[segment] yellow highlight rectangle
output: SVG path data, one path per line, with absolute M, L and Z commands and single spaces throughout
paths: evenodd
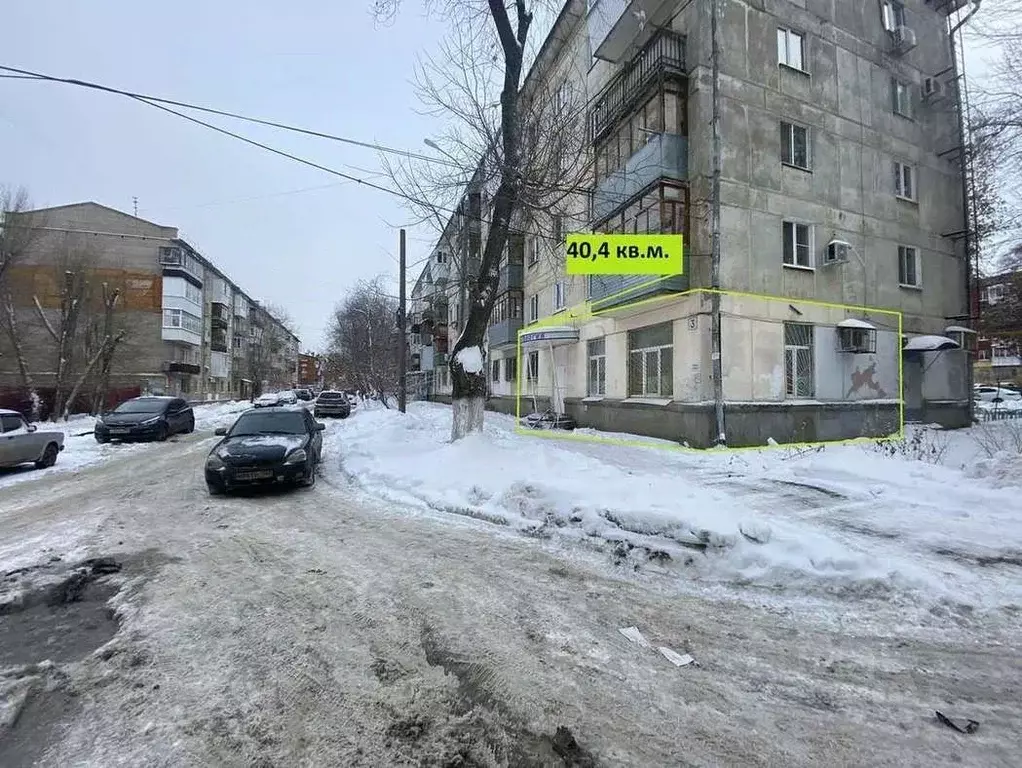
M 683 236 L 679 234 L 611 234 L 582 233 L 566 235 L 567 275 L 683 275 Z

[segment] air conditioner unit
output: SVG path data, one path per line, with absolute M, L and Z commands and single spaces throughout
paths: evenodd
M 905 26 L 900 26 L 893 29 L 892 36 L 895 52 L 903 54 L 915 48 L 917 44 L 916 34 L 914 30 Z
M 834 264 L 844 262 L 848 260 L 850 245 L 846 242 L 834 240 L 827 244 L 824 259 L 824 264 Z
M 944 95 L 945 87 L 944 83 L 936 77 L 928 77 L 924 79 L 922 89 L 924 99 L 930 101 L 938 99 Z

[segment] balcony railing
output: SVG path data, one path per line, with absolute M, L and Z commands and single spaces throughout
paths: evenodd
M 512 317 L 490 325 L 488 329 L 488 337 L 490 346 L 503 346 L 517 343 L 517 335 L 523 324 L 523 319 L 520 317 Z
M 664 75 L 685 76 L 685 39 L 680 35 L 667 31 L 662 31 L 648 43 L 628 66 L 618 76 L 614 78 L 597 98 L 590 116 L 591 141 L 596 142 L 615 128 L 617 124 L 642 97 L 646 88 L 658 77 Z
M 631 156 L 623 167 L 610 174 L 596 185 L 592 199 L 592 222 L 600 222 L 625 203 L 633 198 L 654 182 L 661 179 L 671 179 L 683 181 L 687 178 L 688 143 L 686 137 L 674 134 L 652 134 L 649 141 Z
M 590 277 L 589 290 L 592 311 L 605 311 L 615 307 L 624 307 L 632 304 L 639 300 L 670 293 L 677 293 L 687 291 L 689 284 L 688 276 L 683 274 L 658 279 L 654 276 L 646 275 L 594 275 Z
M 524 286 L 524 266 L 519 262 L 518 264 L 507 264 L 500 270 L 498 286 L 498 293 L 502 293 L 509 290 L 521 290 Z

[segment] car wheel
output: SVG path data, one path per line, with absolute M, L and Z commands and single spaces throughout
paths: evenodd
M 101 444 L 105 444 L 109 442 L 109 437 L 103 436 L 99 434 L 94 434 L 95 440 Z
M 343 412 L 341 413 L 341 417 L 342 419 L 346 419 L 350 414 L 350 410 L 349 412 Z
M 302 486 L 306 488 L 311 488 L 315 486 L 317 473 L 316 469 L 316 465 L 314 462 L 310 467 L 309 474 L 307 478 L 302 481 Z
M 186 434 L 190 434 L 194 432 L 195 426 L 194 416 L 189 421 L 185 431 Z
M 50 443 L 45 449 L 41 458 L 35 462 L 35 467 L 38 469 L 42 469 L 51 467 L 56 463 L 58 452 L 57 444 Z
M 224 487 L 213 484 L 207 483 L 207 487 L 209 495 L 214 496 L 220 496 L 225 495 L 226 491 Z
M 169 431 L 166 424 L 161 424 L 157 434 L 157 440 L 161 442 L 166 441 L 169 436 Z

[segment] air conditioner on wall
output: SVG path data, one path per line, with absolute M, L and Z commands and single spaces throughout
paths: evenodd
M 834 264 L 846 262 L 848 258 L 851 247 L 849 243 L 838 240 L 832 240 L 827 245 L 824 257 L 824 264 Z
M 917 44 L 916 34 L 914 30 L 905 26 L 899 26 L 894 29 L 891 34 L 895 52 L 900 53 L 905 53 L 915 48 Z

